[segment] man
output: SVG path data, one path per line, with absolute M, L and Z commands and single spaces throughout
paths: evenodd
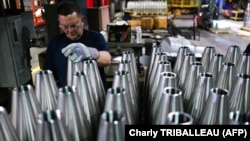
M 98 32 L 84 29 L 83 17 L 81 14 L 80 9 L 78 5 L 72 2 L 64 2 L 59 5 L 57 9 L 58 18 L 59 26 L 63 33 L 54 38 L 49 42 L 46 53 L 44 65 L 43 70 L 51 70 L 59 87 L 62 87 L 68 84 L 66 79 L 67 73 L 67 60 L 68 58 L 75 62 L 81 61 L 89 57 L 95 59 L 97 63 L 103 83 L 105 90 L 107 90 L 106 81 L 104 70 L 104 67 L 109 65 L 111 61 L 111 57 L 108 46 L 102 34 Z

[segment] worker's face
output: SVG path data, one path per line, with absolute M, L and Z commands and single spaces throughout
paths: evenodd
M 83 24 L 82 17 L 78 15 L 75 12 L 71 14 L 66 16 L 62 15 L 60 15 L 58 16 L 59 26 L 64 33 L 65 33 L 68 38 L 72 40 L 76 40 L 80 38 L 82 36 L 83 30 Z

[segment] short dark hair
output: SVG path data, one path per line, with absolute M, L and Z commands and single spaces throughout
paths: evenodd
M 75 12 L 79 15 L 81 15 L 81 11 L 79 6 L 74 2 L 63 2 L 59 4 L 57 8 L 57 13 L 58 15 L 62 15 L 66 16 L 73 13 L 74 12 Z

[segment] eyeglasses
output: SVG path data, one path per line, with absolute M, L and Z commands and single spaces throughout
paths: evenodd
M 60 25 L 58 26 L 64 31 L 69 31 L 67 30 L 72 29 L 73 30 L 78 28 L 80 24 L 81 20 L 79 18 L 78 22 L 77 22 L 73 24 L 68 26 Z

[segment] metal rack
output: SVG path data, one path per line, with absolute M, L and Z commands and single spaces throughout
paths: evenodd
M 163 1 L 129 1 L 127 4 L 127 9 L 132 11 L 139 15 L 164 15 L 166 14 L 168 10 L 168 6 L 167 2 Z

